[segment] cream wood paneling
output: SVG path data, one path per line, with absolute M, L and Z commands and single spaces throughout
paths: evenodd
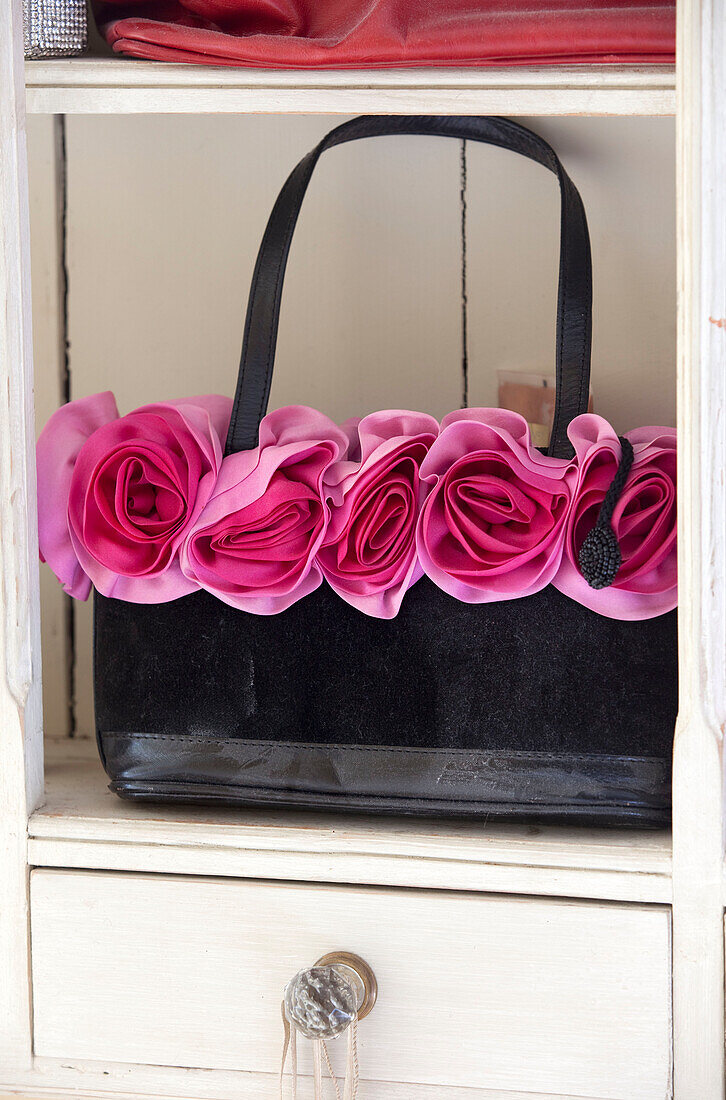
M 23 27 L 22 6 L 0 2 L 0 1080 L 29 1070 L 32 1058 L 27 851 L 27 817 L 42 800 L 43 772 L 41 662 L 34 444 L 29 209 L 22 58 Z
M 674 1039 L 678 1052 L 674 1081 L 676 1100 L 721 1100 L 726 1093 L 724 1067 L 724 957 L 722 900 L 718 897 L 724 858 L 724 776 L 723 741 L 726 724 L 726 679 L 723 672 L 726 649 L 726 371 L 726 99 L 726 4 L 721 0 L 682 0 L 678 7 L 679 104 L 678 147 L 679 352 L 678 375 L 679 684 L 680 702 L 674 749 L 673 811 L 674 815 L 673 883 L 674 893 Z
M 279 1095 L 279 1074 L 240 1073 L 216 1071 L 212 1076 L 208 1071 L 98 1062 L 83 1062 L 40 1058 L 35 1060 L 35 1070 L 19 1082 L 28 1090 L 0 1096 L 0 1100 L 96 1100 L 101 1096 L 116 1100 L 205 1100 L 275 1100 Z M 580 1097 L 506 1090 L 415 1085 L 376 1081 L 362 1086 L 359 1093 L 361 1100 L 584 1100 Z M 309 1096 L 312 1085 L 308 1078 L 298 1091 L 298 1096 Z M 49 1080 L 60 1084 L 48 1087 Z M 586 1100 L 606 1100 L 590 1097 Z
M 252 269 L 268 215 L 287 173 L 337 120 L 324 118 L 74 118 L 68 119 L 70 331 L 73 396 L 113 387 L 124 410 L 141 401 L 210 391 L 233 393 Z M 294 239 L 284 294 L 272 405 L 306 401 L 339 418 L 416 399 L 419 406 L 440 413 L 457 401 L 460 390 L 459 299 L 458 149 L 455 141 L 410 137 L 362 141 L 326 153 L 313 178 Z
M 64 400 L 64 345 L 62 257 L 62 191 L 60 175 L 62 168 L 59 146 L 60 121 L 51 116 L 35 116 L 28 119 L 27 134 L 28 141 L 34 358 L 35 376 L 35 415 L 36 431 L 40 431 L 50 415 Z M 44 728 L 46 737 L 59 738 L 69 734 L 69 691 L 70 629 L 69 600 L 48 568 L 42 568 L 40 577 L 43 677 Z
M 644 424 L 675 424 L 675 343 L 676 303 L 674 122 L 669 119 L 531 119 L 522 120 L 552 144 L 582 195 L 590 230 L 593 259 L 593 334 L 592 385 L 596 410 L 611 420 L 620 432 Z M 559 243 L 559 190 L 555 178 L 539 165 L 501 150 L 467 144 L 467 260 L 469 312 L 470 405 L 497 404 L 497 369 L 554 373 L 554 361 Z
M 667 1092 L 670 1060 L 670 917 L 667 909 L 421 891 L 40 870 L 31 875 L 35 1049 L 40 1057 L 96 1059 L 273 1073 L 278 1068 L 280 1052 L 279 1003 L 284 984 L 299 969 L 334 947 L 354 951 L 366 958 L 376 973 L 380 990 L 378 1006 L 361 1027 L 361 1062 L 365 1078 L 402 1083 L 514 1090 L 631 1100 L 663 1100 Z
M 233 394 L 248 291 L 257 250 L 274 200 L 290 169 L 337 121 L 329 118 L 68 118 L 68 245 L 70 361 L 73 397 L 112 387 L 124 412 L 149 400 L 213 391 Z M 411 405 L 440 414 L 460 402 L 458 142 L 412 137 L 361 142 L 325 153 L 312 182 L 293 243 L 284 295 L 272 405 L 306 402 L 340 418 L 378 408 Z M 77 669 L 78 729 L 92 728 L 91 692 L 90 607 L 78 608 Z

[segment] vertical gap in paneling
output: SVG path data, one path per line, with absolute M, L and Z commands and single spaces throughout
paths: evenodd
M 468 371 L 469 367 L 468 346 L 468 304 L 467 281 L 467 141 L 462 139 L 460 149 L 460 218 L 461 240 L 461 332 L 462 354 L 462 383 L 461 404 L 464 408 L 468 407 L 469 399 L 469 388 Z
M 66 403 L 71 400 L 71 382 L 69 349 L 68 302 L 67 221 L 68 194 L 67 169 L 66 120 L 65 115 L 56 115 L 55 121 L 58 209 L 59 252 L 60 258 L 59 270 L 61 315 L 61 398 Z M 75 633 L 76 629 L 74 600 L 67 596 L 65 612 L 66 653 L 67 719 L 68 737 L 74 738 L 76 731 L 75 671 L 76 655 Z

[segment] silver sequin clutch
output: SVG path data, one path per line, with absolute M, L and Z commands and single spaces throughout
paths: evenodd
M 86 0 L 23 0 L 24 26 L 24 50 L 26 58 L 41 58 L 69 56 L 81 53 L 85 50 L 87 39 L 87 17 Z

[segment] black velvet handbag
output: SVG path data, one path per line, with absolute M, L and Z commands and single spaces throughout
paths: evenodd
M 670 757 L 677 706 L 676 611 L 639 622 L 602 617 L 549 586 L 526 598 L 476 605 L 459 602 L 424 576 L 409 591 L 396 618 L 370 619 L 339 598 L 326 584 L 278 615 L 260 616 L 235 609 L 204 591 L 156 605 L 127 603 L 95 594 L 95 701 L 98 745 L 114 791 L 127 798 L 447 816 L 490 816 L 611 824 L 658 825 L 670 818 Z M 561 234 L 556 363 L 556 403 L 549 455 L 571 457 L 567 425 L 588 403 L 591 324 L 591 271 L 588 229 L 580 197 L 550 146 L 530 131 L 502 118 L 363 117 L 337 127 L 295 168 L 280 193 L 266 229 L 253 278 L 227 453 L 255 448 L 270 389 L 284 273 L 299 209 L 317 160 L 324 150 L 347 141 L 386 134 L 438 135 L 493 144 L 537 161 L 556 175 L 561 189 Z

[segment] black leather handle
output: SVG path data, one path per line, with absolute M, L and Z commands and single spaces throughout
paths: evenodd
M 362 116 L 336 127 L 297 165 L 282 188 L 268 222 L 257 259 L 248 305 L 240 367 L 226 450 L 228 454 L 254 447 L 258 444 L 259 423 L 266 411 L 271 385 L 283 282 L 288 255 L 301 204 L 317 161 L 326 149 L 357 139 L 394 134 L 436 135 L 488 143 L 519 153 L 543 165 L 557 176 L 561 194 L 561 233 L 556 352 L 556 400 L 549 454 L 569 458 L 574 452 L 565 433 L 571 418 L 587 410 L 589 389 L 592 294 L 590 245 L 586 218 L 581 198 L 549 144 L 532 132 L 514 122 L 496 117 L 420 116 Z

